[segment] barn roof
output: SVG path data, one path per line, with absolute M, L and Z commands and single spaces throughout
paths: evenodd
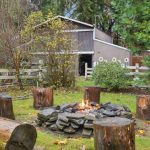
M 83 25 L 90 27 L 94 27 L 94 25 L 87 23 L 74 19 L 68 17 L 57 15 L 59 16 L 56 16 L 53 18 L 46 21 L 42 23 L 37 25 L 36 27 L 35 25 L 35 28 L 47 23 L 51 21 L 52 20 L 59 18 L 66 20 L 70 20 L 69 21 L 77 23 Z

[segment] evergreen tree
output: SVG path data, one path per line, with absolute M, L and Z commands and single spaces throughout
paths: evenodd
M 148 0 L 142 0 L 144 1 L 138 0 L 125 0 L 127 1 L 121 0 L 113 0 L 111 4 L 114 11 L 113 13 L 113 17 L 115 21 L 114 32 L 118 33 L 122 40 L 125 44 L 125 46 L 132 50 L 133 53 L 141 53 L 143 50 L 150 49 L 150 14 L 150 1 Z

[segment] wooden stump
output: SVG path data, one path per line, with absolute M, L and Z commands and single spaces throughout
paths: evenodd
M 134 122 L 130 120 L 125 118 L 114 117 L 112 118 L 107 118 L 103 119 L 100 121 L 94 121 L 94 134 L 95 150 L 135 150 L 135 137 Z
M 96 86 L 91 86 L 93 87 L 85 87 L 84 97 L 84 101 L 89 100 L 89 102 L 93 102 L 100 103 L 100 87 Z
M 34 127 L 34 126 L 27 124 L 20 125 L 20 124 L 13 120 L 8 119 L 0 117 L 0 141 L 7 143 L 5 149 L 6 150 L 32 150 L 35 144 L 36 139 L 37 135 L 36 130 Z
M 18 126 L 17 126 L 12 133 L 9 140 L 8 141 L 6 145 L 5 150 L 33 150 L 36 140 L 37 136 L 37 133 L 35 127 L 29 124 L 23 124 Z
M 14 121 L 15 118 L 13 110 L 12 99 L 11 97 L 3 94 L 0 94 L 0 117 L 5 117 L 6 118 L 13 119 Z
M 33 105 L 34 108 L 38 109 L 40 108 L 53 106 L 53 89 L 47 88 L 33 88 L 32 91 L 34 100 Z
M 150 120 L 150 95 L 139 95 L 138 97 L 137 95 L 136 106 L 136 116 L 138 119 L 145 120 Z

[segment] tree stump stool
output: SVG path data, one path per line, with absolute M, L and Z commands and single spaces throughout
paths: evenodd
M 84 96 L 84 101 L 88 100 L 89 102 L 93 102 L 100 103 L 100 87 L 98 86 L 93 86 L 89 87 L 85 87 Z
M 13 131 L 11 135 L 9 140 L 8 141 L 6 145 L 5 150 L 33 150 L 36 140 L 37 136 L 37 133 L 35 127 L 29 124 L 24 124 L 17 126 Z
M 138 119 L 145 120 L 149 120 L 150 122 L 150 95 L 139 95 L 137 96 L 136 105 L 136 116 Z
M 0 117 L 2 117 L 12 119 L 14 120 L 15 118 L 13 110 L 12 98 L 10 96 L 2 94 L 0 94 Z
M 53 106 L 53 89 L 49 88 L 33 88 L 32 90 L 34 102 L 33 103 L 33 107 L 36 109 L 47 107 Z
M 135 137 L 134 122 L 131 120 L 124 118 L 116 117 L 112 117 L 114 118 L 107 118 L 100 120 L 94 121 L 94 136 L 95 150 L 135 150 Z

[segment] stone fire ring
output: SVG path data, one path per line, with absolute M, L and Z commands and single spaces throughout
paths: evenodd
M 36 122 L 38 126 L 41 126 L 50 130 L 58 133 L 62 133 L 67 135 L 72 136 L 76 134 L 81 135 L 84 137 L 89 137 L 93 136 L 93 121 L 98 120 L 100 120 L 107 117 L 121 117 L 125 118 L 132 119 L 132 114 L 130 110 L 126 106 L 108 103 L 102 104 L 98 104 L 94 102 L 92 102 L 88 105 L 90 105 L 90 109 L 80 109 L 80 104 L 78 103 L 74 103 L 64 104 L 60 106 L 54 106 L 47 108 L 44 109 L 39 112 L 38 115 Z

